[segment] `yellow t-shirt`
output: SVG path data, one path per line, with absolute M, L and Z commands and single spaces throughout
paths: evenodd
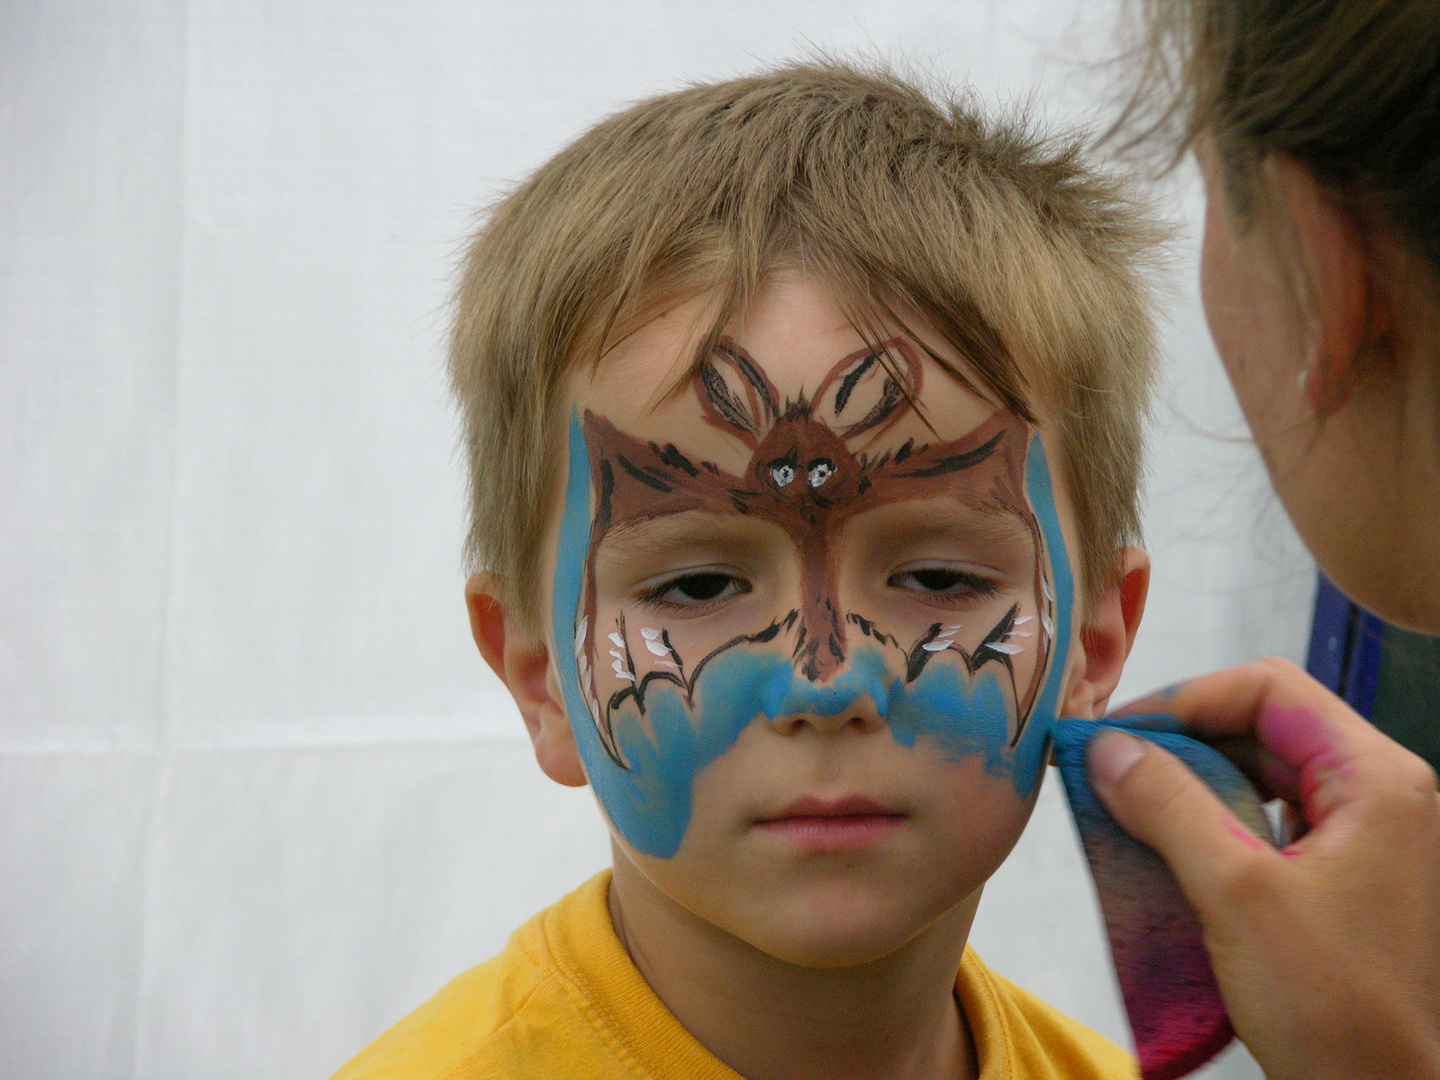
M 503 953 L 461 975 L 351 1060 L 333 1080 L 515 1080 L 539 1077 L 583 1077 L 589 1080 L 674 1080 L 696 1078 L 737 1080 L 741 1078 L 702 1046 L 660 1002 L 629 957 L 613 930 L 606 901 L 610 875 L 607 870 L 517 930 Z M 956 992 L 973 1036 L 982 1080 L 1132 1080 L 1139 1075 L 1132 1056 L 991 971 L 967 948 L 957 977 Z

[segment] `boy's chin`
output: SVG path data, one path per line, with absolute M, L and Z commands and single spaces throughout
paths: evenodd
M 998 828 L 983 839 L 971 836 L 968 844 L 920 845 L 917 850 L 900 839 L 897 850 L 833 855 L 796 866 L 790 859 L 706 857 L 714 853 L 684 846 L 674 859 L 660 860 L 637 854 L 615 838 L 615 871 L 623 892 L 638 902 L 633 914 L 662 932 L 690 932 L 727 952 L 736 940 L 777 961 L 812 969 L 838 969 L 874 963 L 927 938 L 944 951 L 954 950 L 957 963 L 985 882 L 1008 853 L 1023 821 L 1023 815 L 1013 828 Z
M 852 887 L 846 888 L 804 890 L 800 895 L 792 895 L 757 919 L 744 912 L 739 925 L 725 928 L 753 947 L 782 962 L 813 969 L 837 969 L 874 963 L 887 958 L 939 926 L 953 926 L 962 944 L 979 899 L 979 889 L 957 901 L 952 895 L 923 896 L 898 884 L 883 890 L 863 890 Z
M 958 943 L 962 945 L 980 897 L 979 883 L 968 891 L 954 882 L 858 881 L 848 876 L 774 890 L 759 887 L 706 891 L 700 896 L 671 896 L 712 927 L 777 961 L 812 969 L 840 969 L 879 962 L 933 931 L 958 934 Z

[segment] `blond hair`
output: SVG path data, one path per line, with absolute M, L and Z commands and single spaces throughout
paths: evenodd
M 707 357 L 717 336 L 776 272 L 799 268 L 831 289 L 862 331 L 910 311 L 968 362 L 969 372 L 932 357 L 990 399 L 1033 422 L 1037 401 L 1055 431 L 1075 510 L 1080 572 L 1088 604 L 1115 581 L 1122 546 L 1138 539 L 1142 440 L 1156 363 L 1150 300 L 1140 269 L 1158 234 L 1123 182 L 1086 165 L 1078 137 L 1048 138 L 1035 132 L 1024 115 L 988 120 L 962 95 L 926 92 L 889 72 L 822 60 L 659 96 L 620 112 L 585 132 L 496 204 L 470 243 L 456 297 L 449 372 L 461 411 L 471 499 L 468 559 L 500 576 L 507 604 L 527 632 L 539 633 L 543 537 L 559 491 L 557 472 L 567 380 L 581 363 L 599 363 L 608 344 L 663 294 L 714 295 L 714 324 L 694 359 Z

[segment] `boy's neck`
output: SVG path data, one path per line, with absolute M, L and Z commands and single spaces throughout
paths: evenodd
M 807 968 L 778 960 L 689 912 L 657 889 L 622 851 L 616 850 L 608 904 L 614 928 L 634 963 L 666 1007 L 713 1054 L 748 1080 L 849 1080 L 971 1080 L 978 1075 L 973 1039 L 953 992 L 957 972 L 979 898 L 979 890 L 894 953 L 873 963 L 834 969 Z

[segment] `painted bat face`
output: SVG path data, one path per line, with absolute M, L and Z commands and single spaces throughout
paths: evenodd
M 617 832 L 638 855 L 673 860 L 692 836 L 707 779 L 735 772 L 735 754 L 753 758 L 763 791 L 739 792 L 749 780 L 725 781 L 738 803 L 736 828 L 765 827 L 799 799 L 838 800 L 903 810 L 928 772 L 978 777 L 958 798 L 973 830 L 980 804 L 993 806 L 995 819 L 1023 825 L 1055 715 L 1069 639 L 1072 585 L 1043 446 L 1033 429 L 964 390 L 903 335 L 868 346 L 816 290 L 794 285 L 721 343 L 678 396 L 652 406 L 675 353 L 647 372 L 612 368 L 605 383 L 577 392 L 570 429 L 566 502 L 558 548 L 553 614 L 559 671 L 568 713 L 592 784 Z M 857 751 L 855 776 L 838 785 L 821 774 L 846 775 L 841 744 Z M 799 747 L 800 766 L 788 778 L 774 769 Z M 870 782 L 876 767 L 891 780 Z

